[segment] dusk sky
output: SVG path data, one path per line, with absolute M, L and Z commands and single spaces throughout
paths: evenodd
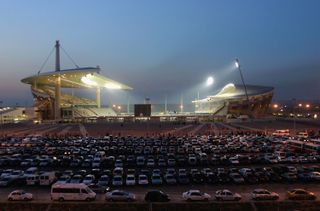
M 240 59 L 246 84 L 275 86 L 275 99 L 320 99 L 320 11 L 320 0 L 266 0 L 262 1 L 250 0 L 165 0 L 157 1 L 147 0 L 83 1 L 79 0 L 31 1 L 0 0 L 0 26 L 1 30 L 0 43 L 0 100 L 7 104 L 32 105 L 32 98 L 29 86 L 20 82 L 21 78 L 36 74 L 53 47 L 55 40 L 60 40 L 62 46 L 72 57 L 79 66 L 101 66 L 102 74 L 135 88 L 129 95 L 132 102 L 142 102 L 145 97 L 150 97 L 153 103 L 162 103 L 166 94 L 170 102 L 175 103 L 179 102 L 179 96 L 183 94 L 185 103 L 189 103 L 195 98 L 198 91 L 202 97 L 215 92 L 229 82 L 241 83 L 239 72 L 233 67 L 233 62 L 236 57 Z M 114 101 L 125 103 L 126 93 L 111 92 Z M 62 53 L 62 68 L 73 68 L 72 63 Z M 201 86 L 211 74 L 216 79 L 212 87 Z M 51 57 L 43 72 L 54 70 L 54 57 Z M 103 91 L 103 103 L 105 103 L 109 92 Z M 81 92 L 88 97 L 93 91 Z

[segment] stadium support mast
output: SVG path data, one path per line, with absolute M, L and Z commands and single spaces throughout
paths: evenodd
M 97 108 L 101 108 L 101 90 L 99 86 L 97 86 L 96 89 L 96 100 Z
M 57 72 L 56 82 L 55 87 L 55 107 L 54 114 L 55 120 L 59 120 L 61 118 L 60 109 L 61 90 L 61 84 L 60 67 L 60 47 L 59 40 L 57 40 L 55 45 L 56 53 L 55 71 Z

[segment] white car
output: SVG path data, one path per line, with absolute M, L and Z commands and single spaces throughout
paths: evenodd
M 94 175 L 88 174 L 90 175 L 85 176 L 82 182 L 83 183 L 87 185 L 94 183 L 95 178 Z
M 65 184 L 69 182 L 70 180 L 70 176 L 64 175 L 60 177 L 57 181 L 57 183 L 61 184 Z
M 312 180 L 320 181 L 320 172 L 310 172 L 310 176 Z
M 155 165 L 154 159 L 148 159 L 147 162 L 147 167 L 154 167 Z
M 279 199 L 279 195 L 277 193 L 269 191 L 265 189 L 255 189 L 251 194 L 253 200 L 275 200 Z
M 117 175 L 113 177 L 112 184 L 114 186 L 122 186 L 123 184 L 123 180 L 122 176 L 118 175 Z
M 182 196 L 184 200 L 191 201 L 207 201 L 212 197 L 209 194 L 200 192 L 200 190 L 190 190 L 188 191 L 183 193 Z
M 145 175 L 139 175 L 138 182 L 139 185 L 148 185 L 149 181 L 148 182 L 148 177 Z
M 33 199 L 33 195 L 31 193 L 27 193 L 23 190 L 14 190 L 16 191 L 12 191 L 8 196 L 8 200 L 10 201 L 17 200 L 25 200 L 23 201 L 31 200 Z
M 236 193 L 232 193 L 232 192 L 226 189 L 224 190 L 220 190 L 216 191 L 215 196 L 216 200 L 221 201 L 238 201 L 242 199 L 240 198 L 242 198 L 240 194 Z
M 17 170 L 13 171 L 9 177 L 12 179 L 20 178 L 23 177 L 24 173 L 22 170 Z
M 126 185 L 129 185 L 127 186 L 131 185 L 135 185 L 136 183 L 135 176 L 133 175 L 127 175 L 126 180 Z

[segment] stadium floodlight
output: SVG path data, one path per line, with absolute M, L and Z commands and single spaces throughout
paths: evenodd
M 240 66 L 239 60 L 236 58 L 235 63 L 236 68 L 239 68 Z
M 214 80 L 212 76 L 211 76 L 207 78 L 206 84 L 207 86 L 211 86 L 213 84 Z
M 104 87 L 108 89 L 121 89 L 122 88 L 121 85 L 120 85 L 113 83 L 106 83 Z
M 97 86 L 97 82 L 94 81 L 90 79 L 90 74 L 86 74 L 88 75 L 82 77 L 81 80 L 84 84 L 91 86 Z

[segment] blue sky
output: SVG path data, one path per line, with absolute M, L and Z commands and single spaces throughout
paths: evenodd
M 93 66 L 100 65 L 104 74 L 131 86 L 135 89 L 129 94 L 132 102 L 141 102 L 147 95 L 153 102 L 162 103 L 166 94 L 170 102 L 179 102 L 179 96 L 183 94 L 185 102 L 190 102 L 199 90 L 201 97 L 214 92 L 228 82 L 241 83 L 239 73 L 231 68 L 234 58 L 238 57 L 241 62 L 246 83 L 275 86 L 275 99 L 319 99 L 320 41 L 320 1 L 314 0 L 267 0 L 263 1 L 247 0 L 220 0 L 169 0 L 153 1 L 149 0 L 85 1 L 78 0 L 58 1 L 41 0 L 35 1 L 1 0 L 0 13 L 1 42 L 0 53 L 0 99 L 9 104 L 32 104 L 32 98 L 29 86 L 20 83 L 20 79 L 36 73 L 54 45 L 55 40 L 59 39 L 62 45 L 80 66 Z M 111 93 L 104 91 L 102 100 L 105 104 L 108 94 L 117 102 L 125 102 L 126 93 Z M 209 74 L 215 76 L 215 84 L 208 89 L 201 86 Z M 63 57 L 62 66 L 66 68 L 73 67 L 70 61 Z M 51 59 L 44 71 L 53 69 L 54 58 Z M 88 96 L 93 95 L 93 90 L 79 93 Z

